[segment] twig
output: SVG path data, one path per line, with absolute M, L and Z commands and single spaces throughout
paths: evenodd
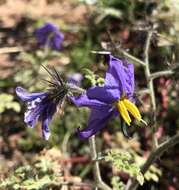
M 112 38 L 111 34 L 109 30 L 107 30 L 107 34 L 109 39 L 112 46 L 113 53 L 117 53 L 118 51 L 118 50 Z
M 99 51 L 91 50 L 93 51 L 89 51 L 94 54 L 106 55 L 110 55 L 112 53 L 109 51 L 105 51 L 103 50 Z
M 151 152 L 147 160 L 143 166 L 142 165 L 141 171 L 144 175 L 145 173 L 149 168 L 154 161 L 166 151 L 170 148 L 174 146 L 178 143 L 179 143 L 179 133 L 177 134 L 176 135 L 172 137 L 168 140 L 161 144 L 155 149 Z M 138 186 L 139 185 L 137 181 L 137 180 L 133 179 L 135 180 L 127 187 L 126 186 L 126 190 L 135 190 Z
M 148 85 L 148 87 L 150 91 L 151 100 L 152 106 L 152 110 L 154 114 L 154 123 L 152 128 L 153 136 L 153 144 L 155 149 L 158 145 L 157 138 L 155 132 L 156 116 L 156 103 L 154 90 L 153 81 L 151 77 L 149 61 L 149 52 L 150 44 L 153 32 L 154 31 L 149 31 L 147 37 L 146 43 L 144 49 L 144 61 L 146 65 L 145 70 L 145 74 L 147 79 Z
M 162 76 L 168 76 L 173 74 L 175 73 L 171 70 L 164 70 L 166 71 L 161 71 L 153 73 L 150 75 L 150 80 L 153 80 Z
M 67 132 L 64 137 L 63 139 L 62 146 L 61 148 L 64 155 L 66 155 L 68 151 L 67 152 L 68 142 L 70 138 L 71 133 L 69 132 Z
M 137 65 L 141 65 L 145 67 L 146 66 L 145 63 L 146 62 L 144 62 L 139 59 L 128 53 L 124 50 L 119 47 L 116 47 L 111 35 L 110 31 L 108 30 L 107 29 L 107 33 L 112 46 L 114 52 L 116 52 L 116 53 L 121 55 L 122 56 L 123 56 L 129 60 L 130 63 L 130 61 Z
M 144 89 L 142 89 L 135 92 L 135 93 L 137 96 L 141 96 L 146 94 L 150 94 L 150 92 L 148 88 Z
M 132 62 L 137 65 L 141 65 L 145 67 L 145 63 L 139 59 L 132 55 L 128 53 L 124 50 L 120 48 L 120 50 L 118 47 L 118 50 L 119 54 L 120 54 L 125 57 L 125 58 L 129 60 L 129 62 Z M 92 50 L 91 53 L 96 54 L 106 55 L 110 55 L 112 53 L 109 51 L 100 50 L 98 51 Z
M 20 47 L 3 47 L 5 48 L 0 48 L 0 54 L 13 53 L 21 52 L 24 50 Z
M 145 69 L 144 67 L 145 71 L 145 74 L 147 81 L 149 93 L 151 98 L 152 106 L 152 110 L 154 114 L 155 114 L 155 113 L 156 109 L 156 104 L 154 91 L 153 80 L 149 77 L 151 77 L 149 61 L 149 54 L 150 42 L 152 37 L 153 31 L 148 31 L 147 37 L 144 49 L 144 55 Z M 153 134 L 153 141 L 154 147 L 155 149 L 158 145 L 157 140 L 155 133 L 155 127 L 156 115 L 155 115 L 154 116 L 154 122 L 152 130 Z M 134 180 L 130 179 L 128 181 L 125 189 L 128 190 L 129 190 L 132 185 L 133 188 L 133 181 Z M 134 182 L 136 183 L 135 179 Z
M 123 55 L 123 56 L 129 60 L 130 63 L 130 61 L 137 65 L 141 65 L 145 67 L 146 66 L 145 63 L 146 62 L 144 62 L 139 59 L 128 53 L 124 50 L 122 49 L 118 49 L 118 52 Z
M 89 138 L 90 150 L 91 155 L 93 163 L 93 173 L 95 181 L 97 187 L 103 190 L 112 190 L 108 185 L 104 183 L 101 177 L 100 169 L 99 165 L 99 161 L 97 159 L 96 161 L 97 155 L 96 144 L 95 139 L 95 135 L 93 135 L 93 136 Z
M 144 60 L 146 65 L 145 70 L 145 74 L 148 82 L 148 86 L 150 93 L 152 104 L 152 108 L 154 115 L 156 111 L 156 104 L 154 91 L 153 80 L 158 77 L 172 75 L 174 71 L 170 70 L 162 71 L 153 73 L 153 74 L 150 73 L 149 60 L 149 51 L 150 43 L 152 36 L 152 31 L 149 31 L 147 37 L 146 44 L 144 50 Z M 167 141 L 162 144 L 158 145 L 157 139 L 155 133 L 155 127 L 156 119 L 155 120 L 154 118 L 153 132 L 153 136 L 154 148 L 149 156 L 147 160 L 141 169 L 141 171 L 144 175 L 150 166 L 164 151 L 178 143 L 179 143 L 179 134 L 176 135 Z M 135 190 L 138 186 L 139 185 L 137 180 L 135 179 L 131 180 L 129 180 L 126 186 L 126 190 Z M 156 115 L 155 114 L 155 119 L 156 117 Z

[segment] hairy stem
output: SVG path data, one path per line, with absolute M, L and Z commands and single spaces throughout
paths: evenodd
M 157 137 L 156 136 L 155 132 L 156 128 L 155 130 L 156 124 L 156 105 L 155 94 L 154 90 L 153 79 L 152 80 L 150 71 L 149 56 L 149 52 L 150 44 L 153 32 L 154 31 L 149 31 L 147 35 L 146 43 L 144 49 L 144 55 L 145 69 L 145 73 L 148 84 L 148 86 L 150 93 L 152 107 L 152 111 L 154 115 L 154 123 L 152 127 L 153 137 L 153 145 L 155 149 L 158 145 Z
M 150 79 L 153 80 L 162 76 L 169 76 L 175 73 L 171 70 L 164 70 L 166 71 L 161 71 L 153 73 L 150 75 Z
M 96 186 L 102 190 L 112 190 L 108 185 L 104 183 L 101 177 L 100 169 L 99 164 L 99 160 L 97 158 L 97 153 L 96 146 L 95 135 L 93 135 L 93 136 L 89 138 L 90 151 L 92 160 L 93 162 L 93 173 L 96 185 Z
M 132 55 L 128 53 L 124 50 L 122 49 L 118 49 L 118 50 L 123 56 L 129 60 L 130 63 L 130 61 L 137 65 L 141 65 L 145 67 L 146 66 L 145 63 L 146 62 L 144 62 Z
M 113 49 L 114 53 L 115 53 L 119 54 L 123 56 L 130 61 L 137 65 L 141 65 L 145 67 L 145 62 L 141 61 L 141 60 L 128 53 L 124 50 L 119 47 L 117 47 L 116 48 L 115 43 L 112 38 L 111 34 L 109 30 L 107 30 L 107 33 Z

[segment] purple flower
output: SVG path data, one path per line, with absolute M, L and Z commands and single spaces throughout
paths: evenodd
M 50 23 L 46 23 L 45 25 L 40 28 L 36 29 L 34 32 L 35 35 L 38 43 L 40 47 L 45 47 L 46 45 L 55 50 L 60 50 L 61 46 L 62 41 L 63 43 L 64 37 L 64 36 L 56 26 Z
M 73 103 L 80 107 L 83 106 L 91 108 L 91 113 L 89 119 L 87 128 L 81 131 L 78 128 L 78 133 L 81 139 L 88 138 L 95 134 L 105 126 L 109 119 L 116 116 L 120 114 L 124 121 L 130 126 L 132 120 L 131 119 L 129 113 L 138 121 L 143 121 L 140 114 L 139 109 L 135 106 L 135 102 L 133 97 L 134 91 L 134 68 L 132 64 L 130 64 L 126 61 L 122 60 L 110 55 L 109 58 L 108 69 L 106 73 L 105 79 L 105 83 L 103 87 L 93 87 L 89 89 L 83 94 L 78 97 L 72 97 L 71 99 Z
M 29 93 L 21 87 L 17 87 L 16 89 L 16 93 L 21 99 L 23 101 L 27 103 L 27 110 L 24 115 L 24 121 L 28 126 L 33 128 L 37 123 L 39 121 L 43 122 L 42 123 L 42 134 L 45 139 L 48 140 L 50 133 L 48 126 L 53 117 L 57 110 L 57 106 L 59 105 L 61 106 L 68 93 L 68 87 L 64 84 L 59 75 L 55 71 L 55 75 L 53 75 L 54 82 L 48 82 L 50 83 L 50 87 L 48 91 L 48 92 Z
M 81 73 L 73 73 L 75 74 L 70 74 L 68 77 L 68 82 L 77 86 L 81 86 L 81 82 L 83 79 L 83 77 Z

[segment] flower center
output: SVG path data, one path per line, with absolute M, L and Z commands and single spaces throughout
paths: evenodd
M 116 102 L 115 104 L 117 109 L 126 123 L 130 126 L 132 120 L 131 119 L 129 113 L 138 121 L 141 122 L 141 121 L 144 122 L 142 119 L 141 115 L 138 108 L 137 109 L 136 105 L 127 99 L 125 98 L 123 98 L 117 101 Z

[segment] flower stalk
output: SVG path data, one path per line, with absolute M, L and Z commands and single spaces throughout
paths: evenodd
M 112 190 L 112 188 L 110 188 L 107 184 L 106 185 L 103 181 L 101 177 L 101 174 L 99 164 L 99 160 L 97 158 L 97 151 L 96 146 L 95 135 L 94 135 L 90 137 L 89 140 L 90 150 L 91 156 L 93 163 L 93 172 L 95 183 L 97 187 L 103 190 Z

